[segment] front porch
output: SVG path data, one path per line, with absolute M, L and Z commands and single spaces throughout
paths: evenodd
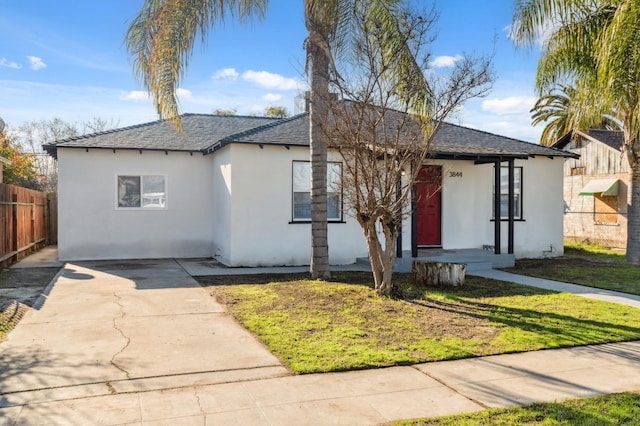
M 446 250 L 437 248 L 429 249 L 419 249 L 417 258 L 411 257 L 411 252 L 405 251 L 402 258 L 396 258 L 396 262 L 394 268 L 394 272 L 411 272 L 413 260 L 417 260 L 439 262 L 462 263 L 466 265 L 466 271 L 487 270 L 497 268 L 507 268 L 515 266 L 515 256 L 512 254 L 495 254 L 493 250 L 473 249 Z M 369 265 L 369 258 L 358 258 L 357 263 Z

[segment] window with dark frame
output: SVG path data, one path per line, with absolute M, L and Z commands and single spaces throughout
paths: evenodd
M 500 219 L 503 220 L 508 219 L 509 215 L 509 167 L 500 167 Z M 514 167 L 514 219 L 518 220 L 522 220 L 523 216 L 522 211 L 522 167 Z M 493 198 L 495 201 L 495 179 L 494 177 L 493 192 Z M 495 221 L 495 207 L 492 208 L 492 216 Z M 495 206 L 495 202 L 491 205 Z
M 311 220 L 310 174 L 310 162 L 304 161 L 293 161 L 292 172 L 292 221 L 297 221 L 306 222 Z M 331 221 L 342 221 L 342 196 L 341 192 L 342 174 L 342 163 L 330 162 L 327 165 L 327 219 Z
M 162 175 L 117 175 L 117 208 L 122 209 L 166 209 L 166 177 Z

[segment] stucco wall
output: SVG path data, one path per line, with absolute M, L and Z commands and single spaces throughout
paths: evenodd
M 192 156 L 187 153 L 136 151 L 89 150 L 58 148 L 59 172 L 58 181 L 59 195 L 59 255 L 62 260 L 170 257 L 199 257 L 212 255 L 213 225 L 211 218 L 213 200 L 211 187 L 212 175 L 212 158 L 196 154 Z M 118 174 L 146 174 L 167 176 L 167 210 L 116 210 L 116 178 Z
M 287 265 L 309 265 L 311 238 L 311 223 L 292 223 L 292 164 L 294 160 L 309 161 L 309 151 L 305 148 L 274 146 L 265 146 L 232 144 L 220 152 L 227 156 L 232 166 L 230 170 L 231 211 L 230 216 L 230 245 L 217 244 L 214 250 L 222 261 L 232 266 Z M 354 263 L 357 257 L 366 256 L 366 246 L 359 225 L 351 218 L 345 215 L 345 223 L 328 223 L 330 264 L 347 264 Z M 330 157 L 336 161 L 336 156 Z
M 476 165 L 473 161 L 447 161 L 429 161 L 429 163 L 443 166 L 442 203 L 442 248 L 451 250 L 458 249 L 480 249 L 485 245 L 494 245 L 494 223 L 492 219 L 493 179 L 493 164 Z M 515 167 L 523 167 L 523 221 L 515 221 L 514 238 L 515 257 L 536 257 L 560 255 L 563 251 L 563 207 L 562 180 L 563 160 L 559 158 L 551 159 L 544 157 L 539 157 L 526 160 L 516 160 Z M 501 251 L 506 254 L 508 246 L 508 225 L 503 221 L 501 229 Z M 411 231 L 409 222 L 403 229 L 403 250 L 410 250 Z M 553 253 L 545 253 L 553 246 Z
M 211 155 L 213 166 L 212 186 L 213 190 L 213 198 L 214 202 L 211 220 L 213 225 L 213 255 L 224 264 L 231 264 L 231 226 L 232 220 L 231 216 L 232 196 L 232 177 L 231 146 L 227 146 L 213 155 Z

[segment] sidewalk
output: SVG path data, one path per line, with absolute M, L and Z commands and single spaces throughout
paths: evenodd
M 363 371 L 295 376 L 243 381 L 142 392 L 108 394 L 106 387 L 102 396 L 37 403 L 0 408 L 0 423 L 27 425 L 52 424 L 105 424 L 201 425 L 205 424 L 272 425 L 370 425 L 398 420 L 478 411 L 494 407 L 508 407 L 530 403 L 599 395 L 640 389 L 640 341 L 596 346 L 522 353 Z

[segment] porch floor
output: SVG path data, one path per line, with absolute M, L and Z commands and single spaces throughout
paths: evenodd
M 515 265 L 515 256 L 512 254 L 501 254 L 497 255 L 490 250 L 476 249 L 447 250 L 436 248 L 430 248 L 426 249 L 419 249 L 417 258 L 411 258 L 411 252 L 403 252 L 403 257 L 396 259 L 396 263 L 394 269 L 397 272 L 411 272 L 413 260 L 418 260 L 440 262 L 461 263 L 466 264 L 466 271 L 485 270 L 496 268 L 507 268 Z

